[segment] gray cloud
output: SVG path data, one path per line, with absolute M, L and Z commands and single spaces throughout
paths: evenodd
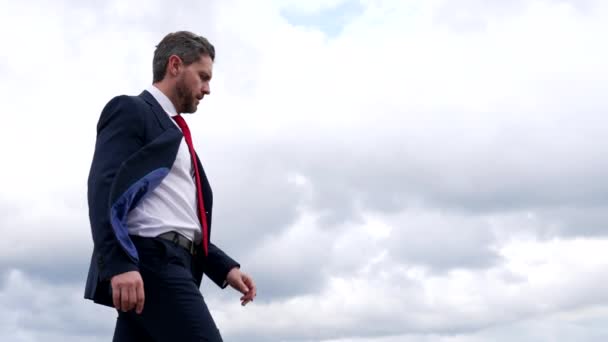
M 302 201 L 301 195 L 296 187 L 289 182 L 287 165 L 284 160 L 271 156 L 272 151 L 249 147 L 244 144 L 230 147 L 219 146 L 223 153 L 219 156 L 209 155 L 206 159 L 208 174 L 214 193 L 214 212 L 213 223 L 216 236 L 237 253 L 245 252 L 269 235 L 274 235 L 282 231 L 296 220 L 298 207 Z
M 260 156 L 255 164 L 247 158 L 232 158 L 214 162 L 219 167 L 231 167 L 231 172 L 216 172 L 220 199 L 223 204 L 218 215 L 231 231 L 247 236 L 237 227 L 243 227 L 253 235 L 271 234 L 293 221 L 298 206 L 307 205 L 325 217 L 329 225 L 360 218 L 360 214 L 370 210 L 389 214 L 399 212 L 411 206 L 422 205 L 433 208 L 447 208 L 467 214 L 477 215 L 515 212 L 525 210 L 553 211 L 559 218 L 561 208 L 603 207 L 608 190 L 608 183 L 599 181 L 608 168 L 601 155 L 607 152 L 603 144 L 596 144 L 603 139 L 594 132 L 591 125 L 583 124 L 572 134 L 562 133 L 562 139 L 577 142 L 578 146 L 542 137 L 547 133 L 532 127 L 502 137 L 477 150 L 466 150 L 470 141 L 466 138 L 444 145 L 421 145 L 418 139 L 407 134 L 411 130 L 404 127 L 404 136 L 397 139 L 383 138 L 373 135 L 357 135 L 357 140 L 351 140 L 346 134 L 340 141 L 317 133 L 312 140 L 297 136 L 297 141 L 267 147 L 258 145 L 254 147 L 239 146 L 239 155 Z M 290 169 L 306 178 L 309 183 L 311 197 L 287 182 Z M 265 222 L 258 228 L 249 228 L 247 213 L 238 208 L 248 208 L 258 222 Z M 438 132 L 436 136 L 454 136 L 453 132 Z M 264 193 L 269 193 L 260 204 L 258 200 Z M 323 149 L 311 148 L 317 144 L 324 145 Z M 260 176 L 249 176 L 260 170 Z M 232 216 L 229 211 L 242 213 Z
M 281 312 L 281 320 L 265 322 L 263 316 L 254 323 L 245 312 L 230 309 L 220 317 L 220 324 L 227 319 L 245 322 L 224 331 L 228 337 L 242 337 L 250 328 L 250 324 L 256 324 L 256 331 L 266 336 L 273 336 L 268 341 L 315 341 L 335 339 L 346 336 L 358 336 L 346 340 L 357 340 L 366 337 L 372 340 L 395 336 L 419 337 L 431 340 L 452 337 L 465 341 L 486 340 L 495 334 L 501 339 L 515 336 L 544 338 L 552 333 L 545 329 L 553 319 L 564 320 L 563 314 L 571 316 L 568 320 L 593 321 L 605 313 L 607 297 L 602 294 L 601 282 L 606 276 L 605 272 L 589 272 L 582 270 L 550 280 L 546 276 L 553 277 L 546 271 L 555 266 L 561 270 L 567 268 L 563 262 L 551 260 L 551 250 L 543 250 L 548 267 L 540 265 L 536 269 L 539 273 L 523 281 L 503 283 L 495 281 L 496 272 L 509 270 L 500 266 L 487 273 L 452 273 L 423 280 L 411 275 L 389 260 L 385 263 L 376 263 L 373 269 L 358 276 L 346 278 L 342 292 L 332 291 L 332 295 L 325 297 L 325 302 L 319 303 L 317 297 L 303 298 L 293 307 L 276 303 L 267 305 L 262 311 L 252 307 L 256 316 L 268 312 Z M 280 322 L 297 321 L 303 324 L 287 329 Z M 327 312 L 326 308 L 335 303 L 340 303 L 335 311 Z M 543 329 L 536 329 L 530 322 L 544 324 Z M 563 252 L 568 253 L 571 247 L 563 245 Z M 596 263 L 590 269 L 599 270 L 600 264 Z M 582 330 L 571 334 L 580 338 Z M 597 310 L 591 309 L 593 300 L 597 305 Z M 520 326 L 523 331 L 513 329 Z
M 0 313 L 4 327 L 0 336 L 11 340 L 22 341 L 37 340 L 53 336 L 57 339 L 75 341 L 80 338 L 89 341 L 95 341 L 103 338 L 108 339 L 108 332 L 112 330 L 112 313 L 110 309 L 105 309 L 82 300 L 80 288 L 81 284 L 63 284 L 49 283 L 45 279 L 33 278 L 21 271 L 11 270 L 0 292 L 0 303 L 4 309 Z
M 393 224 L 394 229 L 390 243 L 390 251 L 398 261 L 408 264 L 417 264 L 437 270 L 449 270 L 455 268 L 488 268 L 501 260 L 492 246 L 497 237 L 493 234 L 491 225 L 482 217 L 461 216 L 456 213 L 443 211 L 419 211 L 413 210 L 404 212 Z
M 84 194 L 95 123 L 104 102 L 118 92 L 139 92 L 149 79 L 149 69 L 132 61 L 150 61 L 153 47 L 164 33 L 187 27 L 209 36 L 219 49 L 213 92 L 201 114 L 190 119 L 215 194 L 214 241 L 241 262 L 258 283 L 260 294 L 254 305 L 241 308 L 234 290 L 220 291 L 207 280 L 201 288 L 229 341 L 534 341 L 558 338 L 569 341 L 605 339 L 606 295 L 601 286 L 607 278 L 600 264 L 605 237 L 607 183 L 602 180 L 607 170 L 603 111 L 606 50 L 595 43 L 605 36 L 605 12 L 593 1 L 549 1 L 536 3 L 557 10 L 535 17 L 526 1 L 469 1 L 456 7 L 447 2 L 398 8 L 400 2 L 382 2 L 353 19 L 342 34 L 331 38 L 287 25 L 279 9 L 270 3 L 224 2 L 184 3 L 163 7 L 134 2 L 119 5 L 67 2 L 54 5 L 64 11 L 53 20 L 42 4 L 13 4 L 3 12 L 18 15 L 30 10 L 32 19 L 14 23 L 6 17 L 3 38 L 22 53 L 0 60 L 0 73 L 20 77 L 0 83 L 8 92 L 6 111 L 25 114 L 6 118 L 5 127 L 28 127 L 38 140 L 35 146 L 22 141 L 19 129 L 5 131 L 0 138 L 9 167 L 3 168 L 0 224 L 0 340 L 99 341 L 111 338 L 115 313 L 81 299 L 91 246 Z M 16 29 L 35 31 L 41 45 L 35 48 L 9 34 Z M 26 158 L 35 151 L 43 172 Z M 54 80 L 55 87 L 31 79 Z M 51 52 L 41 62 L 39 50 Z M 68 124 L 83 128 L 67 130 Z
M 41 204 L 30 203 L 26 204 L 18 202 L 12 203 L 0 201 L 0 225 L 8 233 L 17 228 L 19 233 L 7 235 L 2 244 L 2 252 L 0 256 L 0 274 L 5 276 L 13 270 L 19 270 L 33 276 L 42 281 L 54 283 L 60 286 L 77 282 L 85 282 L 92 246 L 89 230 L 88 218 L 80 202 L 76 207 L 72 207 L 70 201 L 54 200 L 56 201 L 45 201 Z M 69 212 L 65 217 L 62 212 Z

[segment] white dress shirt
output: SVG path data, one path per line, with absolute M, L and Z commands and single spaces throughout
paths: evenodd
M 183 137 L 176 159 L 169 173 L 157 187 L 143 198 L 139 205 L 130 212 L 127 219 L 127 225 L 129 234 L 147 237 L 153 237 L 166 232 L 175 231 L 192 240 L 199 242 L 201 238 L 201 227 L 197 212 L 197 198 L 192 161 L 187 144 Z M 151 84 L 146 90 L 151 93 L 170 118 L 177 115 L 175 107 L 167 96 Z M 178 125 L 171 119 L 178 129 Z

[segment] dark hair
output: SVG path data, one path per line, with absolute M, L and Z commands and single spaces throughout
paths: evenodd
M 200 36 L 188 31 L 180 31 L 167 34 L 156 47 L 153 60 L 153 83 L 158 82 L 164 79 L 169 58 L 173 55 L 180 57 L 185 65 L 189 65 L 200 59 L 201 56 L 208 55 L 214 62 L 215 56 L 215 47 L 204 37 Z

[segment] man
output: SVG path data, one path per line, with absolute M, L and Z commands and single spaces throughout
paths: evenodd
M 155 49 L 153 64 L 153 84 L 138 96 L 118 96 L 109 101 L 104 108 L 98 121 L 96 144 L 88 181 L 89 214 L 94 247 L 84 297 L 118 310 L 118 316 L 113 341 L 223 341 L 199 289 L 204 273 L 222 289 L 230 285 L 242 293 L 241 302 L 244 306 L 257 295 L 253 279 L 241 271 L 239 264 L 211 242 L 212 192 L 207 178 L 193 146 L 190 131 L 181 113 L 194 113 L 203 97 L 209 94 L 215 50 L 206 38 L 184 31 L 165 36 Z

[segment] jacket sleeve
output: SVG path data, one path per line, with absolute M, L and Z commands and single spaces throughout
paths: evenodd
M 128 96 L 118 96 L 108 101 L 101 114 L 97 126 L 97 133 L 94 153 L 88 179 L 88 194 L 89 216 L 94 246 L 100 276 L 100 280 L 109 280 L 115 275 L 139 269 L 136 262 L 127 254 L 118 241 L 110 222 L 110 191 L 114 178 L 122 163 L 130 156 L 142 147 L 144 124 L 135 104 Z
M 231 258 L 219 248 L 212 243 L 209 243 L 208 250 L 208 255 L 206 261 L 205 272 L 214 283 L 223 289 L 227 287 L 226 277 L 229 272 L 232 268 L 236 267 L 240 268 L 240 264 Z

